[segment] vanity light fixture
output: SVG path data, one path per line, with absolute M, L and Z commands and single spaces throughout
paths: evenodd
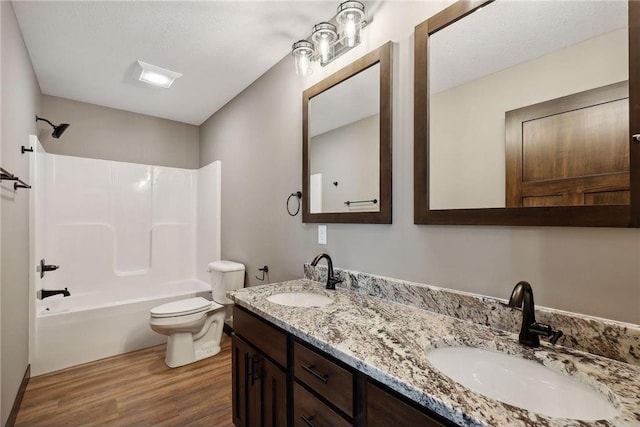
M 312 34 L 306 39 L 295 42 L 292 47 L 292 54 L 294 58 L 296 74 L 306 76 L 312 73 L 312 63 L 317 60 L 321 66 L 325 66 L 341 55 L 360 43 L 360 31 L 367 23 L 364 19 L 364 5 L 359 1 L 344 1 L 338 6 L 337 15 L 328 22 L 322 22 L 314 26 Z
M 137 62 L 141 70 L 138 80 L 149 84 L 165 88 L 169 88 L 177 78 L 181 77 L 182 74 L 140 61 Z

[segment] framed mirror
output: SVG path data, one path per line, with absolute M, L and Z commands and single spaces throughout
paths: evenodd
M 519 2 L 496 0 L 457 2 L 416 27 L 414 93 L 414 223 L 419 224 L 592 226 L 617 227 L 640 227 L 640 144 L 632 136 L 640 133 L 640 4 L 633 1 L 572 2 L 568 1 Z
M 392 223 L 392 42 L 388 43 L 359 59 L 304 91 L 303 96 L 303 198 L 303 223 Z

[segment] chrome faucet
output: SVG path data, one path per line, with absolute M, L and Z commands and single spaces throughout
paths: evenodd
M 37 298 L 42 300 L 43 299 L 54 295 L 61 294 L 65 297 L 69 297 L 70 293 L 66 287 L 64 290 L 48 290 L 42 289 L 37 292 Z
M 323 253 L 313 258 L 315 259 L 311 262 L 311 266 L 316 266 L 321 259 L 325 258 L 327 261 L 328 269 L 327 278 L 326 289 L 335 290 L 335 285 L 342 282 L 342 280 L 335 277 L 334 275 L 333 264 L 331 259 L 329 255 L 325 253 Z
M 519 342 L 527 347 L 536 348 L 540 346 L 539 336 L 543 336 L 550 337 L 550 342 L 555 345 L 559 338 L 563 335 L 562 331 L 553 329 L 548 325 L 536 322 L 534 301 L 532 287 L 527 281 L 520 281 L 515 286 L 510 297 L 508 305 L 513 308 L 522 308 L 523 317 L 521 328 L 519 335 Z

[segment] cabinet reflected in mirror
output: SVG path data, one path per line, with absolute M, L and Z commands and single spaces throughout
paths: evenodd
M 303 198 L 303 222 L 391 223 L 391 76 L 392 46 L 389 42 L 306 90 L 303 95 L 303 183 L 307 197 Z
M 458 2 L 416 27 L 415 114 L 415 222 L 419 224 L 463 224 L 632 226 L 633 192 L 637 178 L 633 172 L 637 146 L 631 144 L 631 128 L 638 127 L 630 116 L 630 100 L 636 99 L 634 80 L 639 75 L 629 72 L 638 61 L 637 49 L 629 45 L 637 26 L 628 27 L 638 7 L 630 2 L 518 2 L 497 0 L 493 2 Z

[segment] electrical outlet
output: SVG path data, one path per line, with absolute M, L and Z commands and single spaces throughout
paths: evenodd
M 327 243 L 327 225 L 318 225 L 318 244 L 326 245 Z

